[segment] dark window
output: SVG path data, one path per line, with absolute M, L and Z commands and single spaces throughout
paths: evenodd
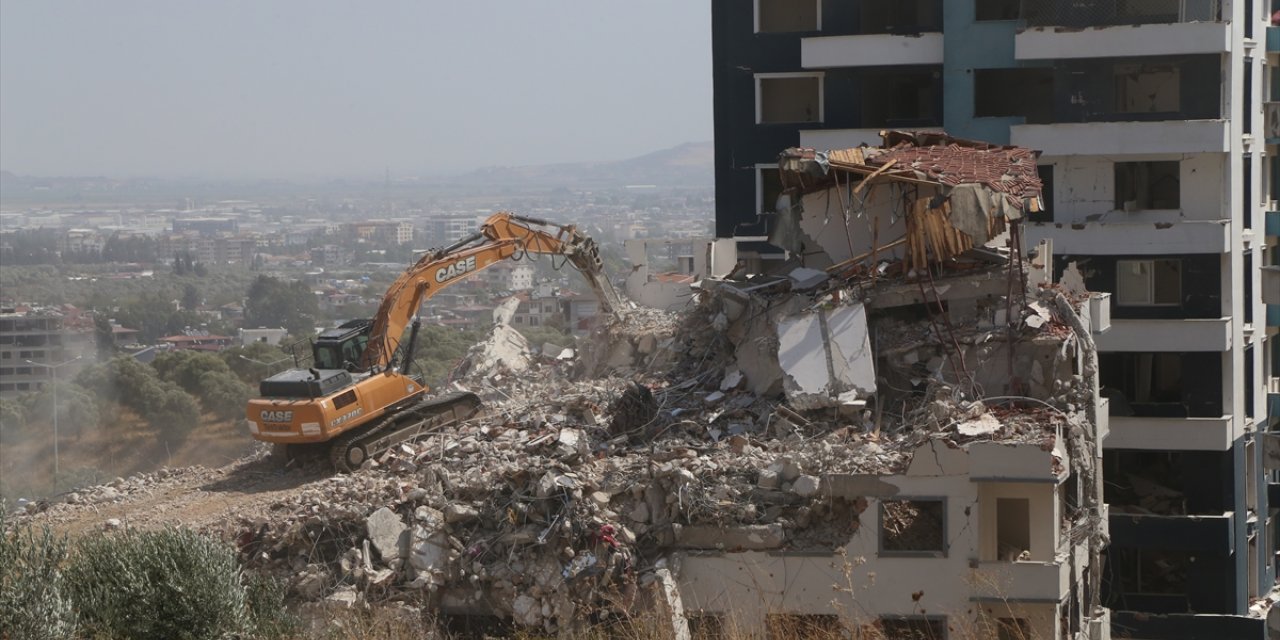
M 1243 228 L 1248 229 L 1252 228 L 1253 211 L 1255 204 L 1253 193 L 1252 166 L 1252 158 L 1251 154 L 1244 154 L 1242 161 L 1242 195 L 1243 199 L 1242 206 Z
M 1254 404 L 1255 404 L 1254 347 L 1253 345 L 1249 345 L 1244 351 L 1242 380 L 1244 385 L 1244 401 L 1246 418 L 1255 418 Z M 1249 306 L 1248 299 L 1246 297 L 1246 306 Z
M 945 555 L 945 505 L 941 499 L 889 500 L 881 502 L 880 517 L 880 550 L 882 554 L 918 554 L 934 556 Z
M 1223 415 L 1221 380 L 1223 359 L 1221 353 L 1213 352 L 1176 353 L 1172 352 L 1106 352 L 1099 354 L 1099 370 L 1102 394 L 1110 400 L 1110 413 L 1111 417 L 1124 416 L 1181 418 L 1192 417 L 1219 417 Z
M 864 73 L 862 79 L 862 127 L 890 127 L 937 126 L 941 123 L 942 83 L 940 70 L 918 71 L 873 71 Z
M 1243 97 L 1241 106 L 1242 110 L 1242 119 L 1243 133 L 1248 134 L 1252 133 L 1252 118 L 1254 106 L 1252 98 L 1253 92 L 1253 58 L 1247 56 L 1243 58 L 1244 67 L 1243 72 Z
M 975 0 L 976 21 L 1002 21 L 1017 20 L 1019 16 L 1019 10 L 1020 0 Z
M 945 640 L 947 636 L 947 627 L 945 618 L 933 617 L 881 617 L 878 622 L 885 639 L 890 640 Z
M 978 69 L 974 71 L 975 87 L 975 117 L 1022 117 L 1030 124 L 1053 122 L 1053 70 L 1045 68 L 1020 68 L 1016 69 Z
M 756 0 L 757 32 L 768 33 L 810 32 L 819 30 L 819 0 Z
M 1113 69 L 1115 86 L 1115 111 L 1119 113 L 1173 113 L 1180 111 L 1180 102 L 1181 68 L 1174 64 L 1136 63 L 1115 64 Z
M 1181 261 L 1177 259 L 1155 259 L 1151 260 L 1117 260 L 1116 267 L 1115 303 L 1119 306 L 1151 306 L 1180 305 L 1182 301 L 1181 283 L 1182 275 Z
M 1243 259 L 1243 283 L 1244 295 L 1243 299 L 1244 317 L 1245 323 L 1249 324 L 1253 322 L 1254 280 L 1253 257 L 1252 252 L 1244 252 Z
M 1118 554 L 1118 571 L 1123 591 L 1129 594 L 1184 595 L 1188 592 L 1188 552 L 1141 549 Z
M 758 82 L 759 123 L 822 122 L 821 99 L 821 78 L 817 76 L 794 76 L 792 77 L 759 77 Z
M 887 1 L 877 0 L 862 3 L 862 33 L 890 33 L 907 34 L 941 30 L 942 22 L 942 0 L 893 0 Z
M 1154 209 L 1180 209 L 1180 170 L 1178 161 L 1159 161 L 1157 162 L 1117 162 L 1114 166 L 1115 194 L 1115 210 L 1131 211 Z
M 771 213 L 776 210 L 777 202 L 783 191 L 780 174 L 777 168 L 769 167 L 763 167 L 758 170 L 759 180 L 758 186 L 760 197 L 760 213 Z
M 1025 553 L 1030 552 L 1030 521 L 1029 498 L 997 498 L 996 503 L 997 535 L 997 551 L 999 561 L 1015 562 Z

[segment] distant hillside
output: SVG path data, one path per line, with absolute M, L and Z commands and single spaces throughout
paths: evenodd
M 463 174 L 450 181 L 462 184 L 498 184 L 532 186 L 581 186 L 586 185 L 615 186 L 647 184 L 662 186 L 711 186 L 713 182 L 713 142 L 697 142 L 683 144 L 636 157 L 617 161 L 564 163 L 540 165 L 487 167 Z

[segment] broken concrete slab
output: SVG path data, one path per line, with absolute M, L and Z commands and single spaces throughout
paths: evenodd
M 785 374 L 783 385 L 790 404 L 801 410 L 838 406 L 840 394 L 853 390 L 869 396 L 876 390 L 875 367 L 863 304 L 854 304 L 780 319 L 778 329 L 778 362 Z
M 371 514 L 366 520 L 366 527 L 370 541 L 384 561 L 401 557 L 407 542 L 405 535 L 407 527 L 396 513 L 389 508 L 382 507 Z
M 792 289 L 798 291 L 814 289 L 831 278 L 826 271 L 804 267 L 800 267 L 791 271 L 788 275 L 792 282 Z

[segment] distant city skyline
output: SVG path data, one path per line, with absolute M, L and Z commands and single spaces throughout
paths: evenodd
M 0 169 L 26 176 L 104 175 L 113 177 L 274 178 L 362 177 L 453 174 L 481 167 L 624 159 L 684 143 L 711 140 L 710 10 L 706 4 L 666 0 L 639 4 L 605 0 L 566 0 L 544 4 L 477 2 L 444 5 L 404 2 L 360 6 L 323 2 L 226 3 L 166 2 L 0 3 Z

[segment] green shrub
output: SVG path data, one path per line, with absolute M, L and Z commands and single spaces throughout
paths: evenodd
M 0 504 L 0 637 L 39 640 L 69 639 L 78 637 L 78 628 L 75 610 L 71 601 L 65 594 L 65 578 L 60 570 L 67 557 L 67 544 L 65 538 L 56 536 L 47 528 L 36 531 L 32 527 L 20 525 L 9 529 L 4 507 Z
M 246 604 L 250 621 L 255 632 L 254 637 L 263 640 L 272 640 L 295 637 L 298 633 L 301 625 L 300 621 L 286 610 L 285 601 L 287 590 L 285 583 L 266 575 L 250 574 L 245 581 Z
M 243 417 L 247 403 L 253 392 L 252 388 L 226 369 L 225 371 L 209 371 L 200 376 L 199 385 L 199 394 L 203 407 L 222 419 L 231 419 Z
M 235 553 L 231 547 L 185 529 L 152 532 L 92 536 L 80 541 L 67 568 L 65 585 L 91 636 L 145 640 L 222 638 L 243 632 L 250 626 L 245 593 Z
M 160 378 L 176 383 L 189 393 L 199 394 L 203 376 L 210 372 L 231 373 L 229 366 L 222 358 L 214 354 L 188 350 L 174 350 L 157 355 L 152 364 Z

